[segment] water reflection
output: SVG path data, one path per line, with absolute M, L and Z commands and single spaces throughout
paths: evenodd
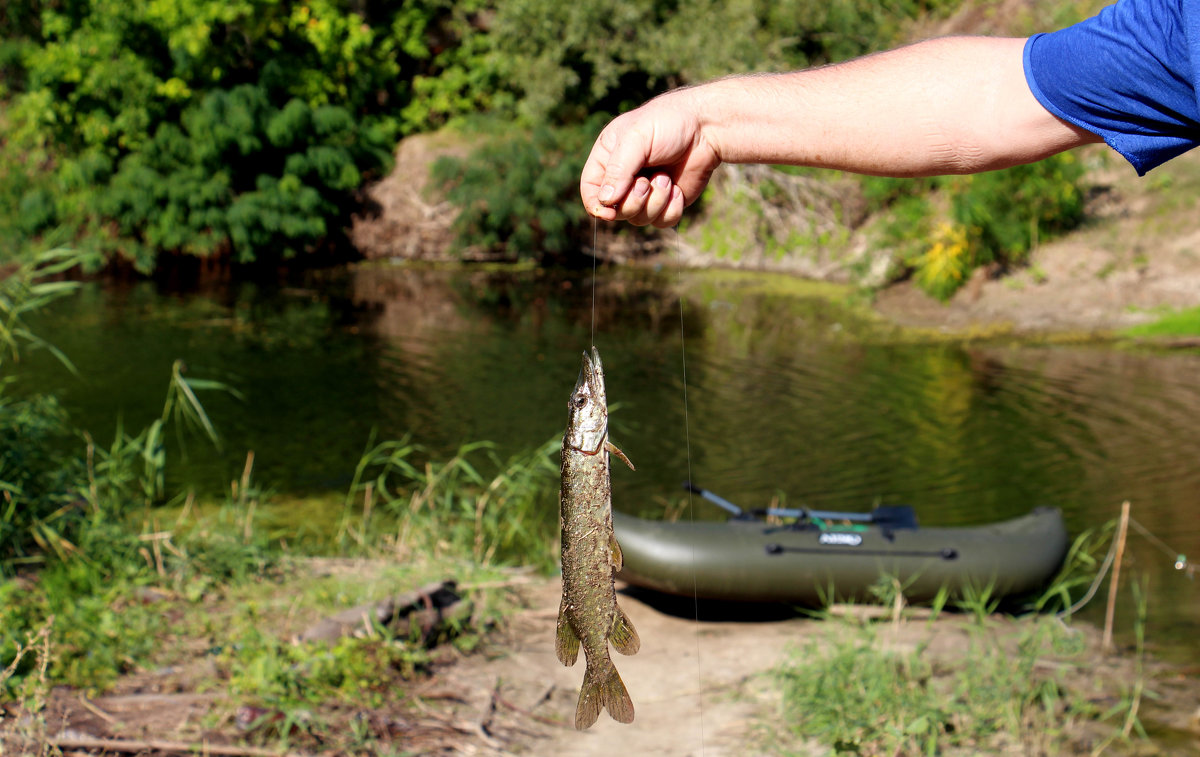
M 866 509 L 878 501 L 913 503 L 925 523 L 968 524 L 1021 514 L 1041 503 L 1063 507 L 1075 532 L 1108 520 L 1128 498 L 1139 521 L 1179 550 L 1200 557 L 1200 468 L 1200 355 L 1148 354 L 1093 347 L 914 345 L 897 340 L 892 330 L 824 298 L 777 292 L 752 276 L 591 272 L 466 272 L 377 268 L 323 274 L 288 288 L 245 285 L 178 293 L 146 284 L 89 288 L 42 320 L 43 333 L 73 357 L 84 379 L 73 378 L 47 358 L 33 359 L 19 388 L 60 393 L 77 422 L 104 440 L 119 418 L 134 428 L 158 415 L 171 361 L 183 357 L 193 375 L 229 381 L 246 396 L 245 402 L 215 395 L 206 400 L 227 445 L 220 455 L 194 444 L 187 465 L 173 470 L 176 479 L 216 492 L 239 474 L 246 449 L 254 449 L 259 480 L 273 489 L 302 494 L 345 487 L 370 434 L 395 438 L 409 433 L 435 457 L 448 456 L 462 442 L 490 439 L 503 458 L 560 434 L 581 351 L 594 339 L 606 362 L 615 436 L 639 469 L 614 473 L 615 502 L 628 512 L 653 511 L 683 497 L 680 484 L 686 477 L 746 507 L 771 501 L 836 509 Z M 1195 586 L 1173 570 L 1159 548 L 1134 538 L 1133 557 L 1152 582 L 1152 616 L 1178 639 L 1195 639 L 1200 616 Z M 682 345 L 686 344 L 688 433 L 684 431 Z M 720 517 L 700 504 L 698 517 Z

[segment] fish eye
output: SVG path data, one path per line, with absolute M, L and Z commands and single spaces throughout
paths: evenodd
M 574 406 L 578 409 L 582 409 L 587 403 L 587 399 L 585 395 L 579 394 L 574 397 L 573 400 Z

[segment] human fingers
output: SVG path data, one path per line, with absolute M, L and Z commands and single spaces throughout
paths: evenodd
M 640 226 L 658 223 L 662 214 L 669 202 L 673 187 L 673 183 L 670 176 L 664 173 L 656 173 L 647 183 L 647 190 L 644 195 L 640 210 L 636 213 L 630 214 L 628 219 L 632 224 Z M 637 194 L 642 180 L 638 179 L 631 195 Z M 629 210 L 628 203 L 622 205 L 620 216 L 626 214 Z
M 645 225 L 649 222 L 646 218 L 646 205 L 651 193 L 651 182 L 646 176 L 638 176 L 634 181 L 629 191 L 621 200 L 619 204 L 613 207 L 617 219 L 629 221 L 636 225 Z
M 667 203 L 659 217 L 653 221 L 653 225 L 659 228 L 670 228 L 678 224 L 682 218 L 687 201 L 684 193 L 678 185 L 672 185 Z

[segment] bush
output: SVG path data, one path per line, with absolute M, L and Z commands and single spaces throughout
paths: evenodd
M 76 507 L 80 490 L 86 483 L 83 466 L 78 459 L 63 455 L 63 450 L 74 435 L 66 422 L 66 415 L 53 397 L 14 400 L 0 396 L 0 575 L 11 572 L 12 566 L 35 559 L 43 549 L 49 549 L 60 540 L 57 521 Z
M 2 171 L 26 184 L 11 208 L 22 207 L 20 222 L 8 218 L 0 227 L 19 241 L 63 225 L 82 242 L 126 255 L 147 270 L 159 249 L 197 253 L 232 252 L 240 260 L 294 255 L 340 239 L 364 179 L 386 170 L 398 125 L 397 114 L 408 95 L 407 78 L 429 52 L 423 48 L 426 22 L 443 11 L 436 7 L 357 10 L 363 5 L 341 0 L 316 0 L 302 4 L 269 0 L 134 0 L 88 0 L 45 8 L 38 24 L 21 27 L 32 36 L 1 61 L 14 94 L 8 109 Z
M 590 226 L 584 222 L 587 216 L 578 200 L 578 177 L 591 142 L 603 121 L 604 116 L 597 116 L 581 126 L 557 128 L 536 127 L 531 135 L 507 136 L 488 141 L 465 159 L 446 157 L 436 162 L 433 169 L 434 181 L 443 185 L 451 202 L 461 208 L 455 223 L 459 248 L 474 247 L 520 259 L 564 254 L 590 241 Z
M 1062 153 L 1041 161 L 1004 170 L 948 179 L 953 195 L 953 217 L 958 224 L 966 229 L 978 252 L 977 263 L 997 261 L 1007 265 L 1021 264 L 1027 260 L 1029 251 L 1041 241 L 1076 227 L 1083 219 L 1083 195 L 1080 184 L 1084 171 L 1077 154 Z
M 971 271 L 982 264 L 997 263 L 1005 267 L 1023 265 L 1037 244 L 1077 227 L 1083 220 L 1083 167 L 1076 154 L 1063 153 L 1039 162 L 976 175 L 943 177 L 913 181 L 867 177 L 862 178 L 863 194 L 869 209 L 881 213 L 880 241 L 893 249 L 895 255 L 910 268 L 919 287 L 936 298 L 946 301 L 969 278 Z M 945 197 L 947 209 L 940 214 L 931 198 Z
M 362 166 L 383 166 L 390 143 L 388 130 L 362 130 L 345 108 L 329 105 L 314 107 L 296 97 L 277 107 L 263 88 L 245 84 L 230 90 L 212 91 L 182 114 L 180 124 L 166 123 L 159 127 L 145 149 L 125 157 L 111 181 L 110 190 L 96 205 L 103 215 L 117 220 L 119 233 L 113 243 L 148 269 L 156 249 L 180 250 L 201 256 L 228 249 L 239 262 L 250 262 L 265 251 L 287 258 L 312 248 L 341 227 L 356 206 L 355 194 L 362 181 Z

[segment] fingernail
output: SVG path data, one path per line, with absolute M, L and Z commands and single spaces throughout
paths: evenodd
M 662 173 L 653 178 L 653 184 L 660 189 L 667 189 L 670 185 L 670 178 Z
M 615 188 L 610 185 L 604 185 L 601 189 L 598 195 L 598 200 L 602 203 L 606 203 L 612 200 L 615 193 Z

